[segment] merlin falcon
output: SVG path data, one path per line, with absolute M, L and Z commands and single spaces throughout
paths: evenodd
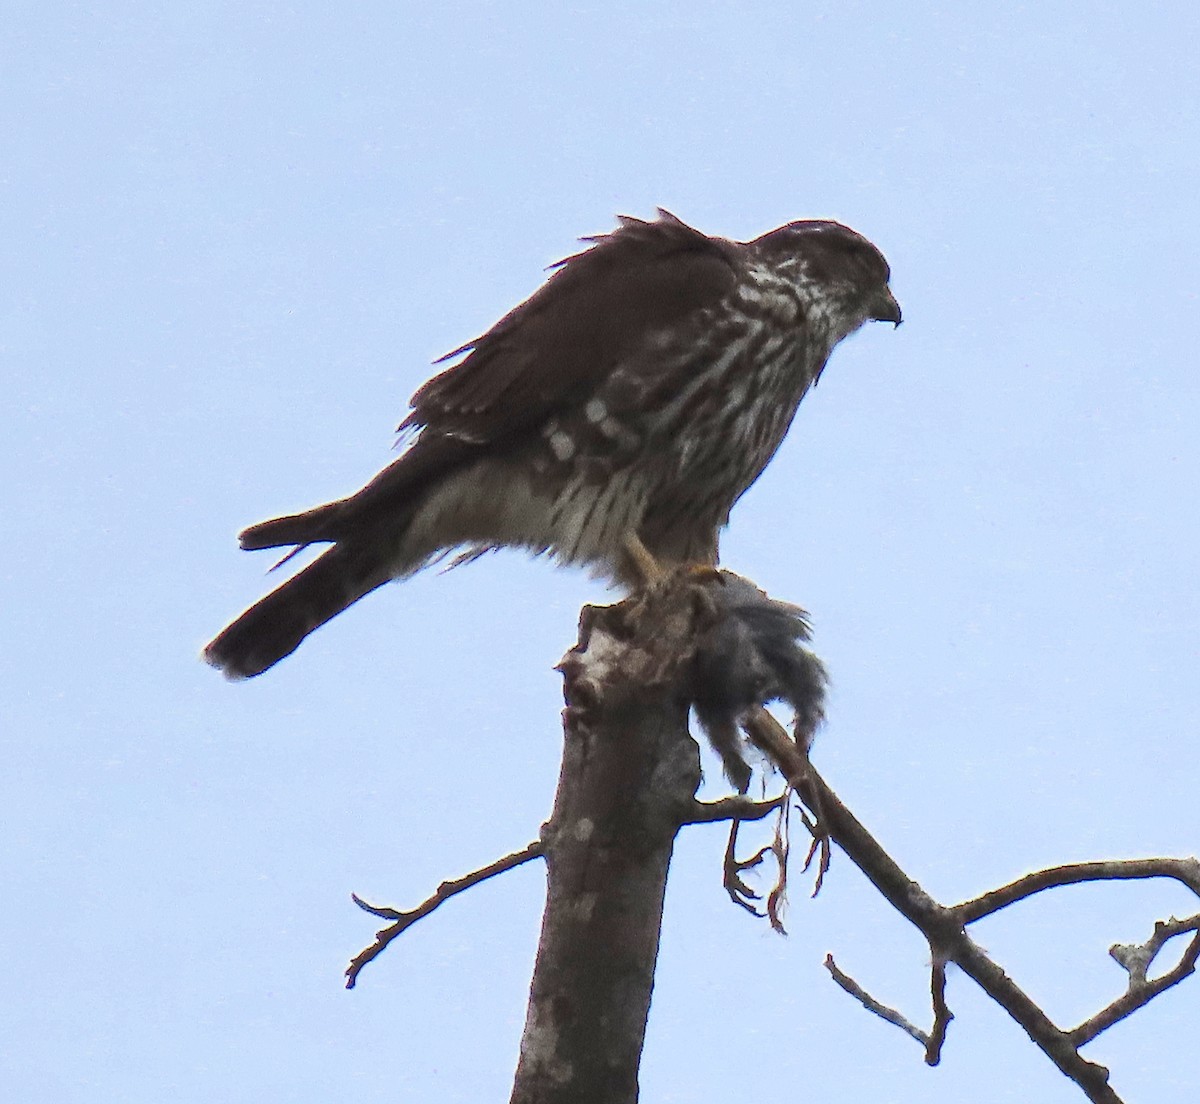
M 818 380 L 835 345 L 871 319 L 900 325 L 901 310 L 889 287 L 889 265 L 871 242 L 837 221 L 794 221 L 746 243 L 707 236 L 661 208 L 652 222 L 621 215 L 616 231 L 585 239 L 585 249 L 557 264 L 543 285 L 484 334 L 441 359 L 456 362 L 417 390 L 401 429 L 413 433 L 406 451 L 361 490 L 346 498 L 251 526 L 239 535 L 243 550 L 332 546 L 223 630 L 205 649 L 205 659 L 234 679 L 258 675 L 295 650 L 307 635 L 388 580 L 405 579 L 451 552 L 465 560 L 500 547 L 520 547 L 635 589 L 655 569 L 717 564 L 719 535 L 734 504 L 758 477 L 779 447 L 803 397 Z

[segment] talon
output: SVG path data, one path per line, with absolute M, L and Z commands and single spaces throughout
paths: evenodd
M 636 532 L 629 532 L 623 538 L 622 543 L 630 575 L 637 580 L 641 586 L 647 588 L 661 585 L 673 577 L 679 576 L 691 583 L 706 585 L 716 581 L 724 585 L 726 581 L 724 572 L 714 564 L 703 562 L 693 562 L 668 565 L 660 562 L 647 548 Z
M 738 905 L 757 917 L 765 915 L 751 903 L 761 900 L 761 895 L 753 890 L 740 876 L 743 871 L 755 868 L 761 863 L 770 849 L 766 848 L 761 849 L 748 859 L 739 859 L 736 855 L 738 828 L 741 822 L 735 818 L 731 823 L 723 864 L 723 885 L 732 902 Z

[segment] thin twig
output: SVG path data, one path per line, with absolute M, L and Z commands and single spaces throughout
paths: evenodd
M 881 1003 L 864 990 L 857 982 L 842 971 L 836 964 L 831 954 L 827 954 L 824 963 L 836 983 L 857 1000 L 869 1011 L 900 1028 L 928 1049 L 931 1044 L 930 1037 L 927 1033 L 913 1024 L 899 1012 Z
M 346 988 L 352 989 L 362 968 L 380 954 L 390 942 L 419 920 L 428 915 L 448 899 L 492 877 L 510 870 L 543 854 L 544 842 L 538 839 L 524 848 L 460 878 L 441 882 L 436 892 L 411 911 L 401 911 L 391 908 L 372 905 L 353 893 L 352 898 L 359 907 L 375 916 L 395 921 L 391 925 L 377 932 L 375 942 L 353 957 L 346 971 Z

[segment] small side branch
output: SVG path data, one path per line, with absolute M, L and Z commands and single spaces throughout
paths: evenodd
M 1190 918 L 1158 922 L 1150 939 L 1142 945 L 1114 945 L 1109 954 L 1129 973 L 1128 987 L 1125 994 L 1066 1034 L 1075 1047 L 1082 1046 L 1194 972 L 1200 953 L 1200 913 Z M 955 907 L 954 911 L 968 924 L 1046 890 L 1085 882 L 1166 878 L 1178 881 L 1200 897 L 1200 863 L 1194 858 L 1154 858 L 1150 859 L 1103 861 L 1062 865 L 1033 873 Z M 1168 941 L 1187 932 L 1194 932 L 1193 938 L 1176 966 L 1153 981 L 1147 976 L 1152 963 Z
M 824 964 L 837 984 L 857 1000 L 869 1011 L 898 1027 L 928 1049 L 930 1042 L 930 1035 L 916 1026 L 898 1011 L 881 1003 L 862 988 L 857 982 L 838 967 L 831 954 L 827 954 Z
M 351 897 L 359 907 L 375 916 L 394 922 L 377 932 L 375 942 L 353 957 L 346 971 L 346 989 L 354 988 L 358 975 L 365 965 L 381 954 L 390 942 L 452 897 L 492 877 L 512 869 L 542 855 L 544 851 L 544 843 L 538 839 L 524 848 L 460 878 L 442 882 L 436 892 L 410 912 L 372 905 L 355 894 Z
M 940 1062 L 941 1051 L 944 1044 L 950 1021 L 954 1018 L 945 997 L 946 979 L 946 962 L 935 957 L 931 971 L 931 992 L 934 1015 L 933 1029 L 927 1042 L 925 1060 L 928 1065 L 935 1066 Z
M 860 1001 L 866 1009 L 888 1022 L 893 1024 L 924 1046 L 926 1065 L 935 1066 L 939 1064 L 949 1024 L 955 1018 L 945 998 L 946 976 L 946 963 L 935 958 L 931 972 L 931 992 L 934 1017 L 932 1030 L 928 1033 L 911 1023 L 903 1014 L 872 997 L 862 986 L 838 968 L 831 954 L 827 955 L 824 964 L 837 984 L 853 997 Z
M 755 801 L 743 795 L 734 795 L 712 802 L 693 801 L 691 811 L 682 821 L 683 825 L 710 823 L 726 820 L 745 821 L 761 820 L 772 812 L 778 810 L 786 798 L 786 793 L 773 799 L 762 801 Z
M 1127 993 L 1068 1033 L 1076 1046 L 1082 1046 L 1112 1025 L 1135 1011 L 1194 972 L 1200 955 L 1200 913 L 1188 918 L 1157 922 L 1151 938 L 1143 945 L 1113 945 L 1109 953 L 1129 974 Z M 1157 979 L 1149 979 L 1147 975 L 1154 959 L 1169 940 L 1192 931 L 1193 936 L 1177 965 Z

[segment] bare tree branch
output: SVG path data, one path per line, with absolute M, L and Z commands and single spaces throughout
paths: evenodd
M 926 1032 L 912 1024 L 902 1013 L 881 1003 L 862 988 L 857 982 L 838 967 L 832 955 L 827 953 L 824 964 L 836 983 L 857 1000 L 869 1011 L 899 1028 L 926 1047 L 930 1046 L 930 1037 Z
M 954 1017 L 947 1003 L 945 994 L 946 982 L 946 963 L 935 957 L 931 969 L 931 991 L 934 1016 L 934 1025 L 927 1042 L 925 1062 L 933 1067 L 939 1063 L 949 1024 Z
M 805 754 L 769 714 L 761 710 L 756 724 L 747 726 L 747 734 L 778 767 L 808 806 L 820 810 L 820 818 L 832 838 L 892 905 L 927 937 L 936 961 L 954 962 L 1018 1023 L 1064 1075 L 1076 1082 L 1093 1104 L 1120 1104 L 1120 1099 L 1108 1083 L 1108 1070 L 1081 1057 L 1069 1034 L 1058 1028 L 1032 999 L 971 939 L 957 910 L 939 904 L 900 868 L 822 779 Z
M 1082 1046 L 1106 1029 L 1193 973 L 1200 955 L 1200 913 L 1185 919 L 1156 922 L 1152 937 L 1143 945 L 1113 945 L 1109 953 L 1127 972 L 1129 977 L 1127 993 L 1068 1033 L 1076 1046 Z M 1195 933 L 1176 966 L 1155 980 L 1147 977 L 1149 969 L 1155 958 L 1168 941 L 1190 931 Z
M 688 697 L 680 691 L 699 619 L 710 615 L 689 587 L 653 587 L 637 600 L 604 609 L 586 608 L 581 618 L 579 643 L 560 665 L 565 683 L 564 756 L 547 839 L 547 900 L 512 1096 L 512 1104 L 634 1104 L 638 1096 L 638 1070 L 654 978 L 668 868 L 678 830 L 696 811 L 695 793 L 701 778 L 698 748 L 688 732 Z
M 971 923 L 1045 890 L 1090 881 L 1168 878 L 1179 881 L 1200 897 L 1200 861 L 1194 858 L 1153 858 L 1134 860 L 1114 860 L 1061 865 L 1029 874 L 1007 885 L 956 906 L 956 911 L 964 923 Z
M 356 905 L 373 915 L 395 922 L 377 933 L 375 942 L 353 957 L 346 971 L 346 989 L 353 988 L 363 967 L 384 951 L 390 942 L 418 921 L 432 912 L 448 899 L 492 877 L 510 870 L 543 854 L 544 844 L 539 840 L 484 867 L 460 878 L 442 882 L 436 892 L 410 912 L 372 905 L 355 894 L 351 895 Z

